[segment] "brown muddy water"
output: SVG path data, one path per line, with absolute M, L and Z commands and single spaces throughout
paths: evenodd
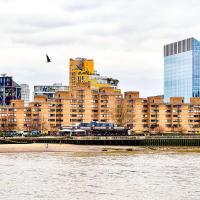
M 145 200 L 200 200 L 200 153 L 171 153 L 135 154 L 123 156 L 102 155 L 98 156 L 80 156 L 64 152 L 52 153 L 43 152 L 45 153 L 14 153 L 0 154 L 0 199 L 5 200 L 58 200 L 79 200 Z

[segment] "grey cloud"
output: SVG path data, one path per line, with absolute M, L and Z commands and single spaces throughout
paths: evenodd
M 65 26 L 69 26 L 73 24 L 73 22 L 67 19 L 64 19 L 63 17 L 59 19 L 59 18 L 40 16 L 41 17 L 32 18 L 31 16 L 25 19 L 21 19 L 17 20 L 17 23 L 21 25 L 21 26 L 26 25 L 30 27 L 40 28 L 41 29 L 51 28 L 56 28 Z
M 26 37 L 20 38 L 14 37 L 13 36 L 11 40 L 15 43 L 23 44 L 28 45 L 40 46 L 44 46 L 61 45 L 68 45 L 72 43 L 73 43 L 75 42 L 71 39 L 66 37 L 56 38 L 54 37 L 50 38 L 52 37 L 44 38 L 38 38 L 33 36 L 31 37 Z
M 74 4 L 70 5 L 66 5 L 64 8 L 64 10 L 75 12 L 87 11 L 93 9 L 99 8 L 100 4 L 100 2 L 98 6 L 96 3 L 85 4 L 83 1 L 79 4 L 75 5 Z
M 142 90 L 144 95 L 157 92 L 162 94 L 162 75 L 163 63 L 162 50 L 164 44 L 185 38 L 186 37 L 195 36 L 200 40 L 198 23 L 200 2 L 196 0 L 186 1 L 188 0 L 170 0 L 166 1 L 160 0 L 154 0 L 150 1 L 146 0 L 75 0 L 71 1 L 61 0 L 37 0 L 33 1 L 27 0 L 15 0 L 7 2 L 0 3 L 0 35 L 1 39 L 0 46 L 1 55 L 0 60 L 0 65 L 3 72 L 8 70 L 13 71 L 13 75 L 19 75 L 21 81 L 27 82 L 26 76 L 17 72 L 21 70 L 25 73 L 34 69 L 35 73 L 28 78 L 34 80 L 37 73 L 37 82 L 48 79 L 48 74 L 42 64 L 40 56 L 44 54 L 47 50 L 59 60 L 65 60 L 65 62 L 58 61 L 55 65 L 59 66 L 56 79 L 57 81 L 59 76 L 63 78 L 65 72 L 67 77 L 66 69 L 69 57 L 73 57 L 82 56 L 94 59 L 97 69 L 105 75 L 107 74 L 119 78 L 122 89 L 126 89 Z M 55 69 L 52 64 L 52 69 L 48 71 L 50 77 L 53 79 L 53 72 Z M 14 59 L 7 59 L 11 54 Z
M 63 3 L 62 9 L 66 11 L 77 12 L 87 11 L 96 9 L 101 7 L 104 1 L 104 0 L 99 1 L 87 0 L 81 1 L 83 0 L 73 0 L 75 1 L 71 1 Z

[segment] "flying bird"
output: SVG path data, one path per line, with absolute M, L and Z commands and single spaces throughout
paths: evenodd
M 51 62 L 51 60 L 47 54 L 46 55 L 47 63 Z

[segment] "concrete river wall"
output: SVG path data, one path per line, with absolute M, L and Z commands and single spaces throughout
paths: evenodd
M 95 136 L 73 137 L 22 137 L 4 138 L 0 138 L 0 144 L 18 144 L 39 143 L 59 143 L 66 144 L 87 145 L 119 145 L 126 146 L 124 145 L 131 146 L 200 146 L 200 136 L 196 135 L 198 136 L 172 136 L 168 137 L 162 136 L 155 136 L 157 137 L 151 136 L 148 137 L 144 136 Z

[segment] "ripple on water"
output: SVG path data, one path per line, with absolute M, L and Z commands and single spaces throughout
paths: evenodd
M 87 157 L 74 157 L 66 153 L 20 153 L 16 154 L 0 154 L 0 193 L 1 199 L 13 200 L 17 198 L 21 200 L 26 199 L 46 200 L 53 199 L 78 199 L 85 200 L 94 199 L 103 200 L 107 199 L 112 200 L 119 200 L 124 199 L 129 200 L 140 200 L 144 199 L 153 200 L 161 199 L 166 200 L 173 200 L 199 199 L 200 191 L 200 182 L 198 177 L 200 176 L 200 159 L 199 154 L 144 154 L 128 156 L 109 156 Z

